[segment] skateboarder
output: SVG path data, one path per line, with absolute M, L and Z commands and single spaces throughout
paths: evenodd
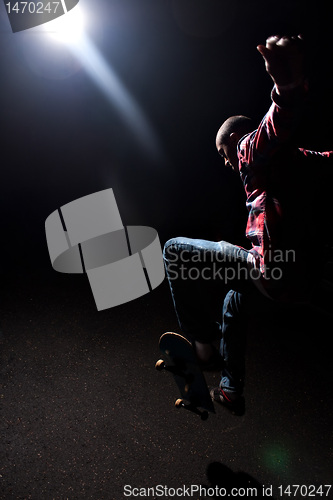
M 257 47 L 265 62 L 266 70 L 273 80 L 272 101 L 270 109 L 256 129 L 249 118 L 242 116 L 231 117 L 223 123 L 217 134 L 216 146 L 226 165 L 239 174 L 247 196 L 248 221 L 245 233 L 251 244 L 250 250 L 222 241 L 216 242 L 185 238 L 173 238 L 166 243 L 164 250 L 165 265 L 175 308 L 182 331 L 193 343 L 199 361 L 203 368 L 214 368 L 220 360 L 211 342 L 221 335 L 220 353 L 222 360 L 222 374 L 219 386 L 211 391 L 212 398 L 234 412 L 243 413 L 244 364 L 246 333 L 249 314 L 256 313 L 259 319 L 263 310 L 283 301 L 298 301 L 307 299 L 318 276 L 321 236 L 318 225 L 322 219 L 318 216 L 314 202 L 320 169 L 332 166 L 333 152 L 318 153 L 298 148 L 295 142 L 295 134 L 308 91 L 304 60 L 304 43 L 301 37 L 283 37 L 273 36 L 267 39 L 266 44 Z M 212 297 L 220 297 L 223 304 L 222 325 L 216 322 L 211 309 Z M 316 230 L 315 250 L 308 240 L 310 230 Z

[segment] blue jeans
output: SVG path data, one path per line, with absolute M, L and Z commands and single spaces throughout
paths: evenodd
M 220 351 L 224 361 L 220 385 L 225 391 L 241 395 L 244 387 L 245 365 L 246 333 L 248 313 L 262 301 L 270 301 L 259 292 L 253 281 L 258 277 L 247 250 L 223 241 L 215 242 L 180 237 L 169 240 L 164 246 L 164 261 L 173 301 L 179 324 L 182 331 L 190 340 L 205 343 L 209 343 L 218 337 L 221 338 Z M 221 323 L 215 320 L 222 303 L 223 307 Z

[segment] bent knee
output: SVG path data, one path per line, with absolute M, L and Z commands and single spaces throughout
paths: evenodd
M 170 239 L 165 243 L 163 251 L 163 256 L 165 260 L 172 260 L 172 257 L 175 257 L 179 255 L 181 245 L 183 242 L 185 238 L 180 237 L 176 237 Z

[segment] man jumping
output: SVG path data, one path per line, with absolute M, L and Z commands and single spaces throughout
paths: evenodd
M 304 43 L 302 37 L 274 36 L 267 39 L 266 44 L 257 47 L 265 62 L 266 70 L 273 80 L 272 103 L 268 112 L 255 130 L 251 119 L 244 116 L 234 116 L 227 119 L 220 128 L 216 137 L 216 146 L 226 165 L 239 174 L 245 190 L 248 213 L 246 235 L 252 246 L 248 249 L 222 241 L 217 242 L 179 237 L 171 239 L 165 244 L 164 259 L 171 292 L 178 320 L 183 333 L 191 340 L 203 369 L 217 368 L 221 364 L 221 378 L 219 386 L 211 391 L 212 398 L 236 414 L 244 414 L 244 397 L 243 399 L 246 332 L 249 314 L 253 313 L 260 314 L 263 309 L 276 303 L 307 300 L 317 280 L 320 266 L 320 251 L 316 251 L 316 266 L 310 265 L 312 249 L 308 237 L 312 224 L 316 224 L 316 208 L 309 205 L 315 188 L 316 172 L 332 164 L 333 151 L 320 153 L 299 148 L 295 143 L 295 136 L 308 90 L 304 60 Z M 212 313 L 211 303 L 212 293 L 223 297 L 222 324 L 216 321 Z M 221 336 L 220 353 L 215 352 L 213 341 Z M 321 235 L 316 235 L 316 244 L 319 249 Z

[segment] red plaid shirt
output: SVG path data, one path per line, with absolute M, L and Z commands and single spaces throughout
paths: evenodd
M 283 97 L 278 94 L 274 88 L 272 92 L 272 105 L 260 124 L 257 130 L 242 138 L 238 145 L 239 172 L 243 183 L 247 198 L 246 205 L 249 213 L 246 231 L 247 238 L 251 241 L 252 249 L 263 277 L 267 279 L 267 270 L 279 251 L 283 267 L 283 252 L 293 249 L 299 253 L 297 259 L 301 265 L 304 254 L 304 242 L 309 231 L 310 218 L 304 211 L 304 196 L 309 191 L 302 192 L 306 181 L 311 183 L 313 178 L 313 159 L 316 163 L 316 174 L 319 163 L 326 163 L 327 158 L 333 159 L 333 151 L 320 153 L 298 148 L 293 142 L 294 133 L 300 114 L 300 106 L 304 101 L 307 89 L 302 87 L 287 92 Z

